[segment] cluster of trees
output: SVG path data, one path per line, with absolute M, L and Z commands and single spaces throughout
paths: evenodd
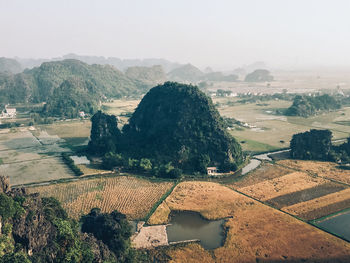
M 67 165 L 74 173 L 76 176 L 80 176 L 84 174 L 83 173 L 80 168 L 76 166 L 73 160 L 69 155 L 68 153 L 62 153 L 62 158 L 63 160 Z
M 126 157 L 119 153 L 107 152 L 103 157 L 103 164 L 104 168 L 109 169 L 113 169 L 117 167 L 124 168 L 122 169 L 126 171 L 133 172 L 142 173 L 146 175 L 150 175 L 162 178 L 167 178 L 176 179 L 180 178 L 182 174 L 182 170 L 173 166 L 171 162 L 163 164 L 158 163 L 156 160 L 151 160 L 147 158 L 135 159 L 128 157 Z
M 318 114 L 323 112 L 340 109 L 342 104 L 332 96 L 327 94 L 323 94 L 325 95 L 305 96 L 299 95 L 295 96 L 294 100 L 292 105 L 286 110 L 285 115 L 290 116 L 298 116 L 307 117 Z
M 0 193 L 0 263 L 38 263 L 51 262 L 64 263 L 68 262 L 81 263 L 106 262 L 147 262 L 147 257 L 141 253 L 131 248 L 130 244 L 131 228 L 125 216 L 117 211 L 107 214 L 101 213 L 99 209 L 92 209 L 90 213 L 80 219 L 80 223 L 68 217 L 66 212 L 55 198 L 41 198 L 38 194 L 32 195 L 27 195 L 20 191 L 11 191 L 6 193 Z
M 348 163 L 350 162 L 350 138 L 347 139 L 347 142 L 337 146 L 332 145 L 332 132 L 329 130 L 319 130 L 313 129 L 306 132 L 293 135 L 290 145 L 291 150 L 290 153 L 291 157 L 295 159 L 310 160 L 318 160 Z
M 171 82 L 167 82 L 150 90 L 144 97 L 130 119 L 128 124 L 124 126 L 122 132 L 117 128 L 116 118 L 99 112 L 92 118 L 91 140 L 89 144 L 89 151 L 101 154 L 110 152 L 122 154 L 126 160 L 132 159 L 141 160 L 145 158 L 151 160 L 153 167 L 158 167 L 160 171 L 168 170 L 172 166 L 187 172 L 197 172 L 206 173 L 207 165 L 218 166 L 221 171 L 234 171 L 242 163 L 243 159 L 241 148 L 238 142 L 227 132 L 225 123 L 209 98 L 195 86 Z

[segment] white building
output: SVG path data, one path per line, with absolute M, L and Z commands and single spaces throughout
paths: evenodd
M 79 114 L 79 115 L 81 118 L 85 118 L 85 116 L 86 116 L 84 111 L 80 111 Z
M 3 118 L 15 118 L 16 116 L 16 108 L 9 108 L 5 107 L 5 110 L 2 111 L 1 116 Z

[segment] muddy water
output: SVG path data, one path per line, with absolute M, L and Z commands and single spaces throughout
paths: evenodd
M 202 246 L 206 249 L 213 249 L 222 246 L 224 237 L 223 232 L 223 226 L 224 220 L 218 220 L 212 221 L 206 220 L 201 217 L 199 213 L 191 212 L 186 212 L 183 211 L 179 212 L 172 212 L 171 215 L 170 224 L 167 228 L 168 242 L 175 242 L 189 240 L 199 239 Z
M 324 220 L 316 222 L 315 224 L 321 228 L 342 237 L 347 240 L 350 241 L 350 211 L 346 211 L 348 212 L 342 213 L 333 217 L 328 218 Z

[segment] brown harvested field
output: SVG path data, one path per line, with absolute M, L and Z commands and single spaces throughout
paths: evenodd
M 296 160 L 282 160 L 277 162 L 278 164 L 289 167 L 295 169 L 318 175 L 318 176 L 326 178 L 335 180 L 343 183 L 350 184 L 350 170 L 345 170 L 337 168 L 338 164 L 329 162 L 312 161 Z
M 350 244 L 327 233 L 270 207 L 262 204 L 219 184 L 208 182 L 184 182 L 179 184 L 164 202 L 172 210 L 184 210 L 197 211 L 207 218 L 214 219 L 228 217 L 225 224 L 227 236 L 223 246 L 214 250 L 210 253 L 205 253 L 196 245 L 191 244 L 181 247 L 171 247 L 163 251 L 171 262 L 185 262 L 186 257 L 190 257 L 192 262 L 278 262 L 282 260 L 312 262 L 318 261 L 331 262 L 335 259 L 339 259 L 339 262 L 346 262 L 350 256 Z M 158 208 L 152 217 L 161 216 L 165 221 L 164 211 L 158 214 Z M 198 253 L 203 256 L 193 257 Z
M 180 244 L 176 246 L 166 247 L 159 247 L 148 251 L 149 255 L 153 260 L 153 262 L 174 262 L 172 263 L 178 262 L 185 263 L 183 262 L 190 263 L 200 262 L 203 263 L 214 263 L 215 261 L 209 251 L 206 250 L 197 243 L 191 243 L 186 245 Z
M 280 208 L 311 200 L 334 193 L 341 191 L 348 188 L 347 186 L 342 184 L 331 182 L 326 182 L 326 183 L 318 185 L 314 187 L 301 190 L 290 193 L 267 200 L 265 201 L 275 207 Z
M 292 214 L 300 217 L 306 220 L 311 220 L 319 218 L 342 210 L 350 207 L 350 188 L 337 192 L 333 193 L 314 199 L 308 201 L 302 202 L 289 206 L 283 207 L 282 210 Z
M 104 212 L 111 212 L 117 210 L 127 215 L 128 219 L 137 219 L 145 217 L 154 204 L 173 186 L 173 182 L 151 182 L 147 180 L 128 176 L 117 176 L 119 177 L 101 178 L 95 179 L 81 180 L 74 182 L 29 188 L 28 189 L 30 193 L 39 192 L 42 196 L 49 197 L 54 197 L 58 199 L 71 217 L 78 218 L 83 214 L 87 214 L 92 208 L 98 207 Z
M 313 177 L 305 173 L 299 172 L 294 172 L 289 174 L 278 177 L 270 180 L 266 180 L 262 182 L 249 186 L 236 189 L 239 191 L 255 198 L 263 201 L 298 191 L 314 187 L 321 184 L 327 182 L 321 178 Z
M 276 178 L 293 172 L 293 170 L 291 169 L 285 168 L 281 166 L 274 165 L 270 163 L 265 162 L 252 172 L 244 176 L 238 181 L 235 182 L 231 185 L 236 188 L 240 188 L 256 184 L 261 182 L 265 180 L 268 180 Z
M 215 183 L 205 182 L 183 182 L 176 186 L 170 196 L 168 196 L 164 202 L 165 204 L 161 205 L 149 219 L 149 223 L 152 224 L 155 222 L 160 223 L 165 223 L 168 221 L 168 217 L 171 210 L 183 210 L 199 212 L 204 218 L 211 220 L 226 218 L 230 216 L 241 206 L 248 206 L 249 204 L 253 204 L 253 201 L 235 192 L 228 188 Z

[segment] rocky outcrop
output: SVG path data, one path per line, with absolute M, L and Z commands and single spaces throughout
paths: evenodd
M 44 208 L 42 202 L 42 200 L 39 196 L 39 194 L 33 194 L 29 196 L 25 196 L 25 200 L 23 206 L 25 209 L 25 213 L 18 218 L 14 219 L 13 224 L 13 236 L 16 243 L 20 243 L 25 246 L 25 248 L 29 255 L 33 253 L 38 253 L 52 241 L 56 235 L 56 229 L 53 225 L 45 216 Z
M 10 190 L 10 184 L 9 177 L 6 177 L 1 175 L 0 178 L 0 193 L 8 193 Z

